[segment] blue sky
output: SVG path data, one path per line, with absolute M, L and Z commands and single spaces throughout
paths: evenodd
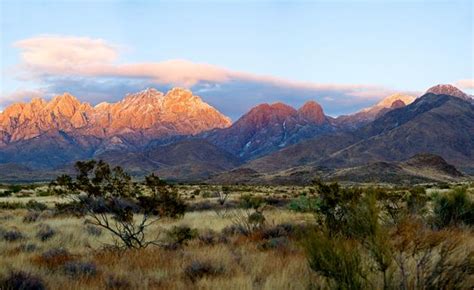
M 1 5 L 1 54 L 0 107 L 38 95 L 50 96 L 68 90 L 79 98 L 93 103 L 118 100 L 126 93 L 152 86 L 165 90 L 173 86 L 187 86 L 234 120 L 251 107 L 262 102 L 283 101 L 298 107 L 306 100 L 313 99 L 321 103 L 328 114 L 337 115 L 352 112 L 369 105 L 391 93 L 399 91 L 418 94 L 437 83 L 453 83 L 472 94 L 474 76 L 473 59 L 473 1 L 242 1 L 165 1 L 16 1 L 2 0 Z M 86 51 L 101 50 L 105 60 L 83 53 L 70 53 L 78 45 L 86 47 Z

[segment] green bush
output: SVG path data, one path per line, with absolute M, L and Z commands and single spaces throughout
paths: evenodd
M 456 226 L 462 223 L 469 225 L 474 225 L 474 202 L 467 192 L 467 187 L 459 187 L 443 194 L 437 194 L 434 196 L 433 205 L 434 222 L 437 227 L 441 228 L 449 226 Z
M 25 205 L 26 208 L 32 210 L 39 211 L 43 211 L 47 209 L 47 207 L 44 203 L 38 202 L 35 200 L 29 200 Z
M 360 253 L 360 249 L 357 242 L 353 240 L 344 238 L 340 236 L 331 236 L 327 233 L 311 233 L 304 244 L 307 255 L 310 268 L 317 273 L 326 279 L 331 288 L 340 289 L 366 289 L 364 285 L 366 274 L 362 266 L 362 258 Z
M 12 192 L 8 190 L 4 190 L 6 191 L 0 191 L 0 197 L 8 197 L 12 195 Z
M 196 229 L 191 229 L 190 227 L 186 226 L 175 226 L 167 232 L 167 236 L 171 243 L 179 245 L 186 245 L 188 241 L 192 240 L 198 236 L 198 233 Z
M 20 202 L 0 202 L 0 209 L 12 210 L 17 209 L 22 209 L 26 208 L 25 204 Z
M 319 209 L 319 199 L 303 196 L 301 196 L 296 199 L 294 199 L 289 203 L 288 208 L 293 211 L 298 212 L 313 212 Z

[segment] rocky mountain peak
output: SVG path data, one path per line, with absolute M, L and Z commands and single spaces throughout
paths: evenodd
M 317 102 L 313 101 L 307 101 L 298 111 L 298 115 L 303 119 L 308 121 L 312 123 L 321 124 L 325 122 L 326 118 L 326 116 L 325 116 L 322 108 Z
M 21 103 L 13 104 L 0 113 L 0 133 L 5 136 L 3 143 L 6 143 L 30 139 L 51 130 L 58 130 L 82 136 L 92 136 L 102 138 L 107 138 L 124 134 L 140 136 L 144 139 L 136 142 L 143 142 L 149 139 L 165 136 L 187 134 L 195 134 L 216 128 L 224 128 L 231 125 L 231 120 L 193 94 L 190 90 L 178 89 L 172 90 L 165 95 L 152 87 L 134 94 L 129 94 L 121 101 L 114 103 L 102 103 L 94 107 L 87 103 L 83 103 L 69 93 L 56 96 L 48 102 L 41 99 L 34 99 L 29 103 Z
M 467 94 L 461 91 L 461 90 L 454 86 L 449 84 L 439 84 L 437 85 L 432 87 L 428 89 L 426 93 L 438 94 L 439 96 L 440 94 L 454 96 L 462 99 L 469 100 L 472 98 Z
M 391 108 L 393 103 L 398 100 L 402 102 L 403 102 L 404 105 L 408 105 L 412 103 L 416 98 L 414 96 L 398 93 L 389 96 L 383 99 L 374 106 L 374 107 L 381 108 Z
M 141 104 L 151 102 L 155 102 L 163 99 L 164 95 L 163 93 L 153 88 L 148 88 L 144 90 L 136 93 L 128 94 L 126 96 L 122 102 L 124 103 L 137 104 Z
M 194 95 L 193 94 L 190 90 L 182 88 L 177 87 L 170 90 L 166 93 L 165 97 L 167 101 L 178 102 L 187 102 L 191 101 L 198 102 L 202 102 L 201 98 L 198 97 Z

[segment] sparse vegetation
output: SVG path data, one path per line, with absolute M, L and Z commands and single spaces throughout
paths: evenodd
M 473 184 L 451 185 L 446 190 L 433 185 L 422 187 L 357 187 L 317 181 L 310 187 L 286 186 L 258 186 L 172 185 L 151 174 L 143 182 L 135 182 L 119 169 L 111 168 L 103 162 L 85 162 L 79 165 L 77 177 L 62 176 L 50 185 L 39 185 L 29 188 L 31 197 L 0 197 L 0 257 L 0 287 L 21 287 L 11 285 L 32 285 L 38 289 L 64 289 L 68 284 L 77 289 L 221 289 L 229 288 L 250 289 L 467 289 L 474 282 L 474 238 L 472 226 Z M 55 195 L 43 195 L 46 188 Z M 141 224 L 146 215 L 146 226 Z

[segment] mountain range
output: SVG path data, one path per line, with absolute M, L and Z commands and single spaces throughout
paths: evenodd
M 134 175 L 141 176 L 152 171 L 166 178 L 185 181 L 227 180 L 233 173 L 251 180 L 278 180 L 291 183 L 291 177 L 320 174 L 332 178 L 365 180 L 363 176 L 350 173 L 376 168 L 375 172 L 393 171 L 400 176 L 409 175 L 404 162 L 422 154 L 434 154 L 446 162 L 446 169 L 450 163 L 467 173 L 474 172 L 474 106 L 471 96 L 450 85 L 436 85 L 419 97 L 397 94 L 389 96 L 373 106 L 351 115 L 334 118 L 326 115 L 318 103 L 311 100 L 298 109 L 282 103 L 260 104 L 234 122 L 187 89 L 174 88 L 165 94 L 154 89 L 149 89 L 133 94 L 116 103 L 102 103 L 92 106 L 67 93 L 55 97 L 49 101 L 37 98 L 28 103 L 13 104 L 0 113 L 0 179 L 11 181 L 18 180 L 46 180 L 60 172 L 69 171 L 75 161 L 89 158 L 102 159 L 125 168 Z M 447 174 L 455 178 L 460 177 L 451 170 Z M 430 180 L 425 176 L 414 180 Z M 446 176 L 437 172 L 434 176 Z

